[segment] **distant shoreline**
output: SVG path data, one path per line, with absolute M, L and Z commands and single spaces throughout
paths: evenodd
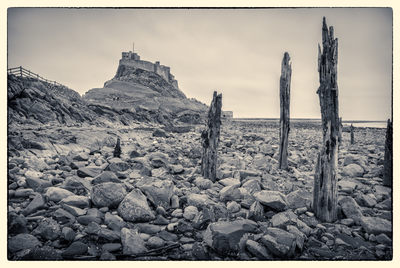
M 370 120 L 372 121 L 366 120 L 344 120 L 343 122 L 342 120 L 343 126 L 350 126 L 352 123 L 354 127 L 359 128 L 386 128 L 387 124 L 387 121 L 383 120 Z M 231 120 L 236 121 L 264 121 L 275 122 L 279 122 L 279 118 L 234 118 Z M 321 122 L 321 119 L 317 118 L 291 118 L 293 119 L 289 119 L 293 122 L 304 122 L 317 123 Z

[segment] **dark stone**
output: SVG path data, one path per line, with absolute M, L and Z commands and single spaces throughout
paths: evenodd
M 26 218 L 22 215 L 19 215 L 13 212 L 9 213 L 8 214 L 8 230 L 9 234 L 14 234 L 27 233 L 28 231 L 27 226 L 27 222 Z
M 88 252 L 88 246 L 84 243 L 79 241 L 75 241 L 77 242 L 74 242 L 61 254 L 64 259 L 72 259 L 77 256 L 84 255 Z

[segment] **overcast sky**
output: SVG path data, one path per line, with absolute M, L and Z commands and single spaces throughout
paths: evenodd
M 339 42 L 338 84 L 339 88 L 339 112 L 344 120 L 358 119 L 363 120 L 387 120 L 391 113 L 392 45 L 392 12 L 390 8 L 272 9 L 93 9 L 67 9 L 17 8 L 8 10 L 8 67 L 22 66 L 47 78 L 64 84 L 82 94 L 92 88 L 100 87 L 115 75 L 122 52 L 131 50 L 134 41 L 136 51 L 143 60 L 158 61 L 170 67 L 182 92 L 209 105 L 214 89 L 223 93 L 223 110 L 233 110 L 235 117 L 279 117 L 279 81 L 283 52 L 288 51 L 292 60 L 291 118 L 320 118 L 319 101 L 316 92 L 319 85 L 317 67 L 317 46 L 321 41 L 322 16 L 326 16 L 328 25 L 333 25 Z

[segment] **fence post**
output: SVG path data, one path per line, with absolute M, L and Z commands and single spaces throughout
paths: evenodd
M 18 67 L 20 68 L 20 76 L 23 77 L 22 68 L 22 66 Z

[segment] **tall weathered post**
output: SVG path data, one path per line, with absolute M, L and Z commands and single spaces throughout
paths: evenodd
M 327 222 L 334 222 L 337 218 L 337 179 L 339 122 L 338 109 L 337 63 L 338 55 L 338 40 L 334 38 L 334 30 L 332 26 L 328 29 L 324 16 L 322 28 L 322 42 L 323 48 L 322 53 L 319 45 L 318 66 L 320 86 L 317 92 L 319 96 L 322 119 L 323 139 L 323 146 L 318 156 L 314 180 L 314 188 L 313 207 L 316 217 L 322 221 Z
M 280 86 L 280 136 L 279 159 L 279 169 L 288 169 L 288 163 L 287 159 L 288 149 L 288 138 L 290 127 L 290 95 L 291 73 L 291 66 L 289 53 L 285 52 L 283 57 L 281 69 Z
M 387 122 L 386 139 L 385 145 L 384 164 L 383 184 L 390 187 L 392 186 L 393 174 L 393 166 L 392 168 L 393 162 L 393 130 L 392 123 L 389 118 Z
M 354 144 L 354 129 L 353 124 L 351 124 L 350 129 L 350 140 L 351 144 Z
M 341 145 L 342 141 L 342 134 L 343 130 L 342 117 L 340 117 L 339 120 L 339 142 Z
M 201 170 L 202 176 L 209 179 L 214 182 L 216 181 L 217 159 L 217 152 L 219 140 L 220 132 L 221 118 L 222 98 L 222 94 L 218 94 L 214 91 L 212 100 L 208 114 L 207 128 L 202 132 L 202 144 L 203 150 L 201 166 Z

